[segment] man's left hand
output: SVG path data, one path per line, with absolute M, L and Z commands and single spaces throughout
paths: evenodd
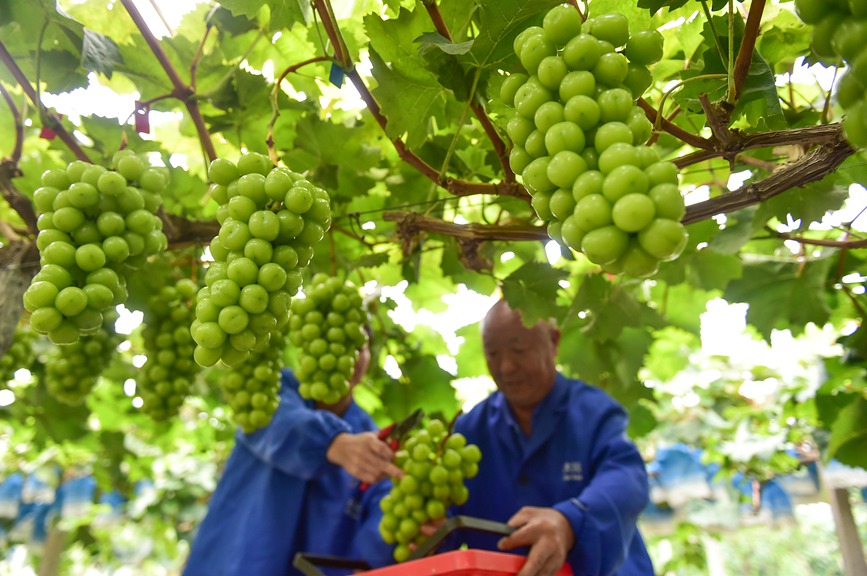
M 526 562 L 516 576 L 553 576 L 565 562 L 568 554 L 574 544 L 575 538 L 572 528 L 566 517 L 556 509 L 525 506 L 509 519 L 508 524 L 517 528 L 513 533 L 497 542 L 500 550 L 507 550 L 528 545 L 530 549 Z

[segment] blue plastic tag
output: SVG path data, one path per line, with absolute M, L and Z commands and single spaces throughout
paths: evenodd
M 338 88 L 342 87 L 342 85 L 345 75 L 343 68 L 339 66 L 336 62 L 332 62 L 332 64 L 329 76 L 329 81 Z

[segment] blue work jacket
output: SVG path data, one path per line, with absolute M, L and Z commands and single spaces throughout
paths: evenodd
M 516 422 L 502 394 L 495 392 L 456 422 L 455 431 L 465 435 L 469 443 L 478 444 L 482 454 L 478 475 L 467 482 L 470 495 L 467 503 L 454 509 L 452 513 L 505 522 L 523 506 L 552 507 L 564 514 L 573 528 L 576 543 L 567 558 L 576 576 L 648 576 L 654 574 L 651 561 L 636 527 L 636 521 L 648 502 L 648 481 L 644 463 L 636 447 L 626 436 L 627 416 L 623 408 L 602 390 L 557 374 L 553 389 L 534 410 L 531 435 L 527 437 Z M 471 548 L 495 550 L 499 537 L 475 533 L 468 533 L 450 543 L 467 542 Z M 526 548 L 514 551 L 526 554 Z
M 363 559 L 374 565 L 383 565 L 391 561 L 391 547 L 384 544 L 378 534 L 380 513 L 378 501 L 390 487 L 389 482 L 380 482 L 363 492 L 359 491 L 359 482 L 342 469 L 326 460 L 326 452 L 333 438 L 341 432 L 354 433 L 377 430 L 373 419 L 353 402 L 341 418 L 328 411 L 313 409 L 313 403 L 298 396 L 298 381 L 289 369 L 284 369 L 281 375 L 280 403 L 269 425 L 251 434 L 236 433 L 236 442 L 197 534 L 183 576 L 294 576 L 302 574 L 291 565 L 296 552 L 302 552 Z

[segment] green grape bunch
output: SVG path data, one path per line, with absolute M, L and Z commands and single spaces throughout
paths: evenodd
M 663 37 L 656 30 L 643 30 L 630 35 L 627 18 L 619 14 L 603 14 L 582 22 L 579 12 L 569 5 L 559 5 L 546 12 L 541 26 L 531 26 L 519 33 L 512 45 L 526 73 L 512 73 L 502 83 L 500 95 L 505 104 L 515 110 L 505 129 L 513 144 L 510 154 L 510 165 L 532 195 L 532 204 L 538 216 L 547 223 L 549 236 L 579 252 L 608 271 L 643 278 L 657 272 L 658 262 L 676 258 L 686 245 L 687 232 L 680 222 L 686 208 L 677 186 L 679 174 L 675 164 L 661 160 L 655 149 L 644 145 L 652 133 L 652 125 L 635 101 L 652 82 L 648 66 L 658 61 L 663 55 Z
M 7 350 L 0 358 L 0 389 L 5 389 L 6 383 L 14 378 L 15 372 L 22 369 L 30 369 L 35 361 L 35 355 L 33 351 L 33 343 L 35 339 L 35 335 L 27 325 L 17 325 L 12 338 L 11 344 Z
M 867 147 L 867 45 L 864 40 L 867 35 L 867 0 L 795 0 L 795 10 L 804 23 L 814 25 L 811 44 L 814 52 L 825 64 L 838 65 L 841 59 L 847 66 L 837 82 L 835 91 L 837 100 L 846 113 L 842 123 L 848 140 L 857 147 Z
M 194 343 L 189 329 L 195 316 L 195 295 L 199 286 L 192 280 L 184 278 L 163 287 L 149 298 L 144 313 L 144 328 L 142 332 L 147 360 L 141 370 L 140 376 L 136 378 L 137 390 L 143 401 L 142 410 L 155 420 L 162 421 L 178 413 L 180 407 L 191 390 L 193 381 L 200 369 L 193 359 Z
M 109 365 L 119 344 L 124 340 L 123 336 L 116 333 L 114 325 L 119 315 L 115 310 L 109 310 L 104 315 L 103 325 L 94 333 L 82 336 L 74 343 L 58 345 L 46 362 L 45 383 L 48 393 L 61 402 L 72 405 L 81 403 L 97 382 L 100 375 Z
M 210 242 L 210 252 L 215 261 L 211 263 L 205 276 L 205 286 L 197 295 L 196 318 L 191 329 L 196 345 L 193 358 L 202 366 L 211 366 L 220 361 L 233 368 L 245 362 L 251 350 L 271 335 L 286 328 L 291 297 L 296 294 L 302 283 L 302 272 L 312 259 L 315 246 L 331 226 L 330 198 L 325 190 L 315 186 L 302 176 L 282 167 L 275 167 L 265 155 L 248 153 L 241 156 L 237 164 L 227 159 L 213 160 L 207 173 L 212 182 L 211 197 L 218 203 L 217 218 L 221 226 L 218 235 Z
M 282 365 L 282 357 L 286 344 L 286 338 L 282 333 L 261 341 L 251 350 L 248 361 L 235 368 L 220 381 L 220 386 L 227 402 L 232 409 L 232 419 L 246 433 L 251 433 L 269 424 L 279 404 L 280 372 Z
M 127 149 L 114 154 L 111 169 L 78 161 L 71 162 L 65 170 L 48 170 L 41 177 L 42 186 L 33 192 L 34 205 L 39 214 L 36 244 L 40 252 L 40 268 L 23 297 L 25 308 L 31 313 L 30 326 L 36 333 L 45 334 L 55 344 L 75 343 L 80 336 L 94 334 L 101 329 L 105 312 L 126 301 L 128 295 L 124 272 L 141 266 L 150 256 L 166 249 L 168 240 L 162 230 L 162 221 L 156 214 L 161 204 L 160 192 L 169 184 L 169 171 L 164 167 L 153 167 L 142 157 Z
M 383 513 L 379 526 L 380 535 L 387 544 L 397 544 L 392 555 L 397 562 L 405 561 L 411 554 L 409 544 L 422 545 L 427 537 L 419 530 L 423 524 L 444 518 L 448 507 L 465 503 L 470 495 L 464 481 L 476 476 L 482 455 L 477 445 L 467 443 L 466 439 L 461 433 L 450 433 L 443 421 L 431 418 L 425 426 L 413 430 L 405 439 L 395 455 L 395 464 L 405 472 L 379 504 Z
M 361 349 L 368 339 L 364 329 L 366 314 L 359 289 L 353 284 L 318 272 L 312 277 L 309 289 L 305 290 L 305 298 L 294 299 L 290 306 L 290 342 L 300 350 L 297 374 L 300 383 L 299 393 L 303 398 L 333 404 L 349 391 L 349 382 Z

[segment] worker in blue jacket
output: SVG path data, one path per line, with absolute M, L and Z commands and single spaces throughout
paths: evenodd
M 183 576 L 281 576 L 302 574 L 291 565 L 295 554 L 299 552 L 363 559 L 374 565 L 383 565 L 391 561 L 391 547 L 384 544 L 378 534 L 380 512 L 378 502 L 391 485 L 379 480 L 400 475 L 400 470 L 392 463 L 393 451 L 377 437 L 374 421 L 352 400 L 351 391 L 336 405 L 326 406 L 303 400 L 298 393 L 299 382 L 290 370 L 284 369 L 281 375 L 280 403 L 269 425 L 251 434 L 236 432 L 236 442 L 194 541 Z M 370 359 L 369 347 L 364 345 L 350 383 L 353 387 L 366 372 Z M 373 484 L 366 492 L 359 489 L 360 481 Z
M 505 300 L 498 301 L 490 310 L 482 324 L 484 355 L 498 390 L 457 421 L 454 430 L 465 435 L 468 442 L 478 445 L 483 456 L 477 476 L 468 481 L 469 500 L 453 512 L 503 522 L 518 528 L 510 536 L 500 538 L 482 534 L 466 534 L 464 540 L 473 548 L 521 552 L 529 546 L 528 559 L 518 576 L 551 576 L 568 560 L 575 575 L 652 576 L 653 567 L 635 523 L 648 501 L 648 482 L 644 463 L 635 445 L 626 438 L 627 416 L 622 407 L 601 390 L 558 373 L 555 368 L 560 332 L 546 321 L 529 328 L 524 325 L 519 312 L 511 309 Z

